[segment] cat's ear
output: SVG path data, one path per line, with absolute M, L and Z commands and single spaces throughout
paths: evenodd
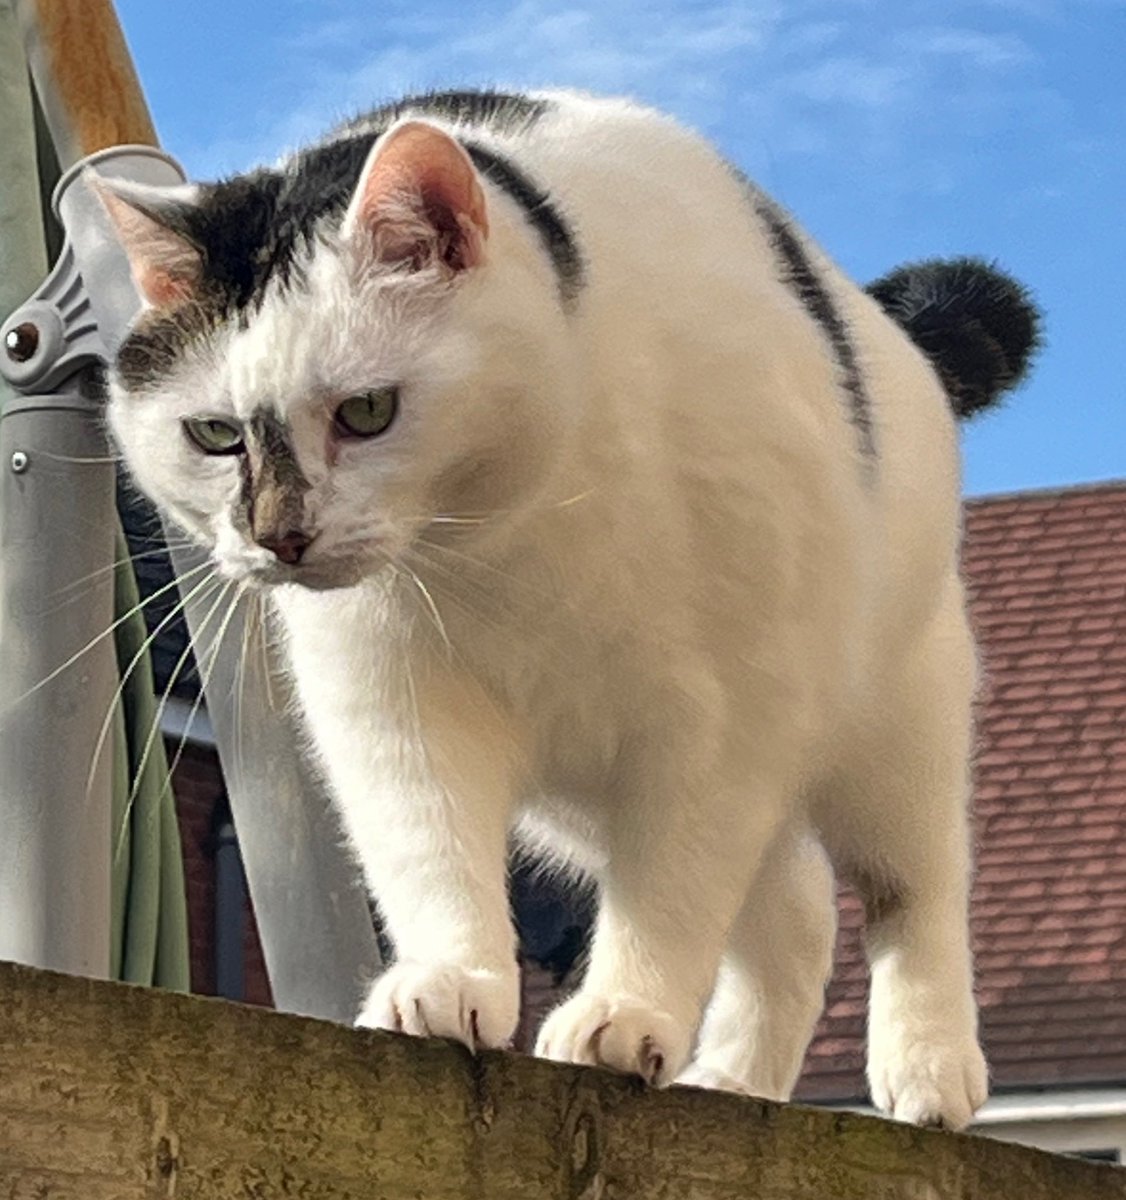
M 405 120 L 379 139 L 367 160 L 343 221 L 343 236 L 377 261 L 418 270 L 434 266 L 452 275 L 481 264 L 489 227 L 484 193 L 473 163 L 458 142 L 440 129 L 425 122 Z
M 161 189 L 105 178 L 88 169 L 84 174 L 84 182 L 98 195 L 112 222 L 129 262 L 139 291 L 148 304 L 159 309 L 173 308 L 193 298 L 198 292 L 202 276 L 202 257 L 199 248 L 172 226 L 175 215 L 182 212 L 194 188 Z

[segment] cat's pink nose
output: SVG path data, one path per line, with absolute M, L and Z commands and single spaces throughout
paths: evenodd
M 278 560 L 287 565 L 298 565 L 312 538 L 300 530 L 289 530 L 284 532 L 276 531 L 261 534 L 255 537 L 257 544 L 274 553 Z

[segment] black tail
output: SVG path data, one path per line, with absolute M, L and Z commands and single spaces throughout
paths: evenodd
M 947 260 L 933 259 L 900 267 L 868 285 L 866 289 L 930 359 L 944 385 L 957 417 L 968 418 L 998 403 L 1002 393 L 1018 384 L 1025 377 L 1031 360 L 1041 341 L 1041 317 L 1024 286 L 983 260 L 967 257 Z

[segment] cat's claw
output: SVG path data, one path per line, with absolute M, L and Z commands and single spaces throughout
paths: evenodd
M 355 1022 L 358 1027 L 384 1029 L 419 1036 L 454 1038 L 473 1050 L 504 1047 L 511 1042 L 519 1015 L 519 980 L 515 963 L 511 971 L 470 968 L 455 964 L 406 961 L 391 966 L 376 980 Z
M 621 995 L 607 996 L 580 992 L 551 1013 L 540 1030 L 535 1051 L 538 1056 L 559 1061 L 603 1067 L 640 1077 L 654 1086 L 664 1086 L 672 1081 L 687 1059 L 691 1042 L 689 1031 L 671 1015 L 632 997 Z
M 954 1039 L 935 1030 L 910 1039 L 874 1038 L 870 1052 L 869 1079 L 873 1102 L 878 1109 L 897 1120 L 913 1124 L 956 1130 L 964 1129 L 988 1096 L 988 1073 L 984 1058 L 975 1038 L 971 1035 Z

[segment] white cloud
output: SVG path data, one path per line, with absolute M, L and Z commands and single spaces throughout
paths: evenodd
M 987 34 L 968 28 L 924 28 L 903 34 L 896 40 L 905 53 L 926 56 L 943 56 L 949 59 L 961 60 L 967 65 L 987 70 L 1004 68 L 1028 62 L 1033 58 L 1031 50 L 1021 38 L 1011 34 Z
M 362 0 L 343 0 L 329 12 L 309 6 L 319 19 L 279 37 L 274 47 L 275 79 L 263 113 L 246 121 L 254 134 L 232 133 L 189 159 L 190 170 L 204 175 L 269 160 L 382 99 L 433 86 L 497 84 L 523 86 L 563 85 L 638 96 L 715 135 L 753 173 L 784 158 L 824 154 L 854 144 L 888 168 L 914 146 L 923 126 L 936 138 L 944 119 L 952 130 L 970 112 L 975 136 L 983 137 L 1019 104 L 1037 64 L 1030 48 L 1015 32 L 978 29 L 969 12 L 947 11 L 965 18 L 936 25 L 932 4 L 910 0 L 891 6 L 870 0 L 724 0 L 694 4 L 675 0 L 576 0 L 563 8 L 549 0 L 480 0 L 458 6 L 450 0 L 393 0 L 373 18 Z M 925 174 L 947 186 L 950 168 L 931 161 Z M 993 0 L 993 4 L 1046 3 L 1054 0 Z

